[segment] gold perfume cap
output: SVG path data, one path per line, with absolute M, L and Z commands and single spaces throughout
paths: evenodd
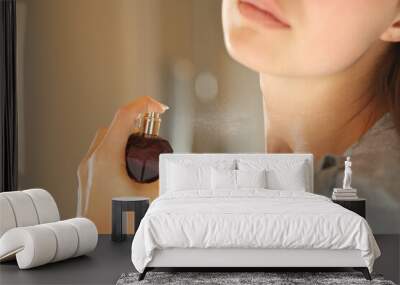
M 141 119 L 140 128 L 140 132 L 146 135 L 157 136 L 158 136 L 161 122 L 161 118 L 160 113 L 154 112 L 145 112 L 147 113 L 143 113 L 143 115 Z

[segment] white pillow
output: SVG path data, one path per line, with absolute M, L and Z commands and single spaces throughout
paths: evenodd
M 267 185 L 266 172 L 265 170 L 237 170 L 221 169 L 217 169 L 213 168 L 211 171 L 212 190 L 217 190 L 223 189 L 228 190 L 236 190 L 242 188 L 266 188 Z
M 280 170 L 275 169 L 267 171 L 268 189 L 277 190 L 303 191 L 306 191 L 307 187 L 307 184 L 305 172 L 305 164 L 296 166 L 296 168 L 292 168 Z
M 179 164 L 171 163 L 170 162 L 168 170 L 167 188 L 172 191 L 180 191 L 198 189 L 211 189 L 211 183 L 210 175 L 211 167 L 201 166 L 192 166 L 194 165 L 187 166 Z
M 236 160 L 221 160 L 199 159 L 192 160 L 187 158 L 185 159 L 179 159 L 168 162 L 166 166 L 167 175 L 166 184 L 167 191 L 199 190 L 211 190 L 211 168 L 222 169 L 234 169 L 236 164 Z
M 236 188 L 236 170 L 226 169 L 220 169 L 212 168 L 211 173 L 211 178 L 212 184 L 211 188 L 214 190 L 223 189 L 235 190 Z
M 267 173 L 265 169 L 261 170 L 236 170 L 236 174 L 237 188 L 267 188 L 267 178 L 266 173 Z
M 237 161 L 239 170 L 260 170 L 265 169 L 267 172 L 267 189 L 278 190 L 305 191 L 311 181 L 308 181 L 309 172 L 310 170 L 307 163 L 303 160 L 280 159 L 275 160 L 271 159 L 241 159 Z

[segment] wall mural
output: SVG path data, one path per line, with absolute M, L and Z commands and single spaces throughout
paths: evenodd
M 174 0 L 174 5 L 160 1 L 102 1 L 103 5 L 80 4 L 82 15 L 88 12 L 107 15 L 107 24 L 87 22 L 85 29 L 61 22 L 50 26 L 64 29 L 59 33 L 69 35 L 71 40 L 66 51 L 62 41 L 56 43 L 57 33 L 45 41 L 37 41 L 29 36 L 49 27 L 39 21 L 49 15 L 73 13 L 75 8 L 66 1 L 55 3 L 51 13 L 42 12 L 41 17 L 32 17 L 42 9 L 32 10 L 26 18 L 25 58 L 36 58 L 43 53 L 63 61 L 41 61 L 41 78 L 33 68 L 34 62 L 26 62 L 24 90 L 30 90 L 30 95 L 19 101 L 25 104 L 23 136 L 30 139 L 20 163 L 26 174 L 21 176 L 21 185 L 42 185 L 54 194 L 65 216 L 76 214 L 87 216 L 97 224 L 100 233 L 111 232 L 111 197 L 135 195 L 156 198 L 158 194 L 158 183 L 155 178 L 154 165 L 143 166 L 142 159 L 166 152 L 251 153 L 310 153 L 314 154 L 315 192 L 331 197 L 335 188 L 343 188 L 346 159 L 351 163 L 351 186 L 359 197 L 367 200 L 367 219 L 374 233 L 400 233 L 400 38 L 395 17 L 397 1 L 385 0 L 345 1 L 280 1 L 273 18 L 268 21 L 258 16 L 251 0 L 241 2 L 205 0 L 200 1 Z M 131 137 L 142 128 L 159 134 L 160 139 L 142 140 Z M 162 125 L 144 127 L 143 113 L 163 114 L 149 123 Z M 136 149 L 152 144 L 149 151 L 138 157 Z M 33 114 L 29 107 L 44 111 Z M 49 153 L 44 159 L 36 153 Z M 63 152 L 55 147 L 63 144 Z M 78 187 L 76 183 L 76 168 L 78 173 Z M 90 45 L 93 39 L 100 44 Z M 46 51 L 47 46 L 58 47 Z

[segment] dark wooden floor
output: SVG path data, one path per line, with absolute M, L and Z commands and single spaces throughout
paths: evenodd
M 98 245 L 96 250 L 87 256 L 85 256 L 28 270 L 19 270 L 15 262 L 0 264 L 0 285 L 17 284 L 115 284 L 121 274 L 125 272 L 133 272 L 134 268 L 131 262 L 130 256 L 131 238 L 121 243 L 115 243 L 111 241 L 110 236 L 100 236 Z M 377 235 L 376 239 L 382 251 L 382 256 L 376 261 L 375 268 L 375 272 L 383 274 L 385 278 L 394 281 L 396 284 L 400 282 L 400 235 Z

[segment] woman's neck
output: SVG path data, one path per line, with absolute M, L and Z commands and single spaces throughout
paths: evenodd
M 303 152 L 313 153 L 318 160 L 325 154 L 343 154 L 347 148 L 359 140 L 362 135 L 387 111 L 386 99 L 368 89 L 368 85 L 371 81 L 373 72 L 380 55 L 384 52 L 385 47 L 381 44 L 373 47 L 367 52 L 354 64 L 349 68 L 339 73 L 327 76 L 302 78 L 298 77 L 281 77 L 265 74 L 261 74 L 260 78 L 263 95 L 266 139 L 266 151 L 272 153 Z

